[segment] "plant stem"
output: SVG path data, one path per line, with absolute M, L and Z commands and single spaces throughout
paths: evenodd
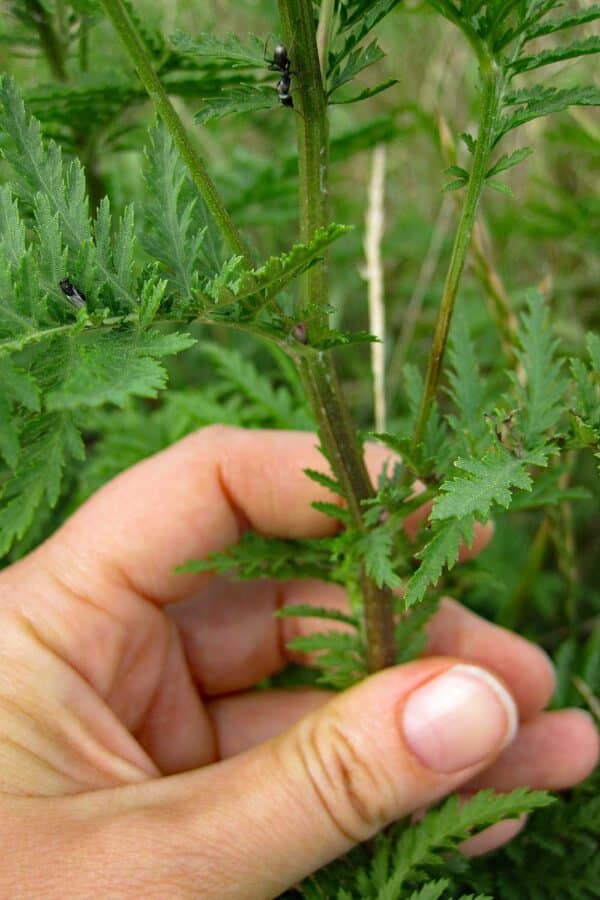
M 248 268 L 252 268 L 253 260 L 249 249 L 241 237 L 211 179 L 204 163 L 194 147 L 179 116 L 171 102 L 153 67 L 152 61 L 138 29 L 121 0 L 101 0 L 102 6 L 122 40 L 143 84 L 151 99 L 158 114 L 166 126 L 182 158 L 208 209 L 222 233 L 236 254 L 241 256 Z
M 483 84 L 483 92 L 479 131 L 469 180 L 452 252 L 434 332 L 425 385 L 412 443 L 413 451 L 422 440 L 436 394 L 456 296 L 472 234 L 480 197 L 483 187 L 493 140 L 493 133 L 501 83 L 501 73 L 494 61 L 488 57 L 480 57 L 480 68 Z
M 300 230 L 302 241 L 307 241 L 317 228 L 328 224 L 328 130 L 327 107 L 316 40 L 311 0 L 278 0 L 284 41 L 290 47 L 299 160 Z M 353 526 L 362 531 L 366 530 L 361 503 L 374 495 L 355 427 L 346 404 L 331 355 L 307 349 L 295 354 L 301 378 L 317 420 L 321 441 L 346 500 Z M 394 663 L 396 655 L 394 638 L 393 603 L 390 591 L 379 589 L 363 570 L 360 578 L 363 601 L 368 669 L 373 672 Z M 299 318 L 307 318 L 308 337 L 311 329 L 322 330 L 328 326 L 328 284 L 326 263 L 322 261 L 313 266 L 302 276 Z
M 375 494 L 357 438 L 356 429 L 347 407 L 332 359 L 330 354 L 309 351 L 299 358 L 299 372 L 306 392 L 316 417 L 320 437 L 336 478 L 344 494 L 353 525 L 357 530 L 366 531 L 361 503 Z M 394 664 L 396 659 L 394 632 L 393 602 L 389 591 L 379 588 L 362 570 L 360 581 L 363 603 L 368 670 L 373 672 Z
M 67 81 L 68 77 L 64 62 L 62 45 L 45 8 L 39 0 L 26 0 L 26 5 L 29 9 L 32 20 L 35 24 L 43 51 L 53 76 L 58 80 L 63 82 Z

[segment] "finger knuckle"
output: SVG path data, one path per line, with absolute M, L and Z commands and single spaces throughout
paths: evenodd
M 347 841 L 353 844 L 366 840 L 390 821 L 389 798 L 394 795 L 383 771 L 378 771 L 368 747 L 360 746 L 358 740 L 348 733 L 344 725 L 334 718 L 319 720 L 307 730 L 300 740 L 302 746 L 301 754 L 308 781 L 322 810 L 336 829 Z

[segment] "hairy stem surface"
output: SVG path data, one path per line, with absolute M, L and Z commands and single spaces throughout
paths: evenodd
M 299 158 L 300 226 L 302 240 L 307 241 L 317 228 L 328 224 L 328 127 L 326 99 L 316 40 L 311 0 L 278 0 L 284 39 L 290 49 Z M 354 528 L 366 530 L 361 505 L 363 501 L 375 493 L 365 465 L 361 446 L 344 398 L 331 355 L 308 349 L 298 356 L 300 374 L 318 423 L 321 440 L 346 499 Z M 393 604 L 389 591 L 379 589 L 363 570 L 361 577 L 368 667 L 371 672 L 395 663 Z M 308 318 L 307 333 L 327 326 L 328 281 L 326 263 L 322 261 L 309 269 L 301 278 L 300 316 Z

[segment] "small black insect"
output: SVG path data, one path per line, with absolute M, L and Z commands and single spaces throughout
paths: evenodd
M 272 59 L 268 59 L 265 54 L 265 61 L 269 63 L 268 67 L 270 71 L 275 71 L 280 73 L 280 78 L 276 86 L 279 99 L 282 105 L 289 108 L 294 108 L 293 99 L 291 93 L 291 64 L 286 47 L 279 42 L 274 49 Z
M 74 286 L 68 278 L 64 278 L 58 283 L 63 293 L 71 302 L 76 308 L 83 308 L 86 304 L 86 296 Z

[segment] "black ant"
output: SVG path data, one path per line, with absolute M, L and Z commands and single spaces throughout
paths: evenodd
M 266 57 L 266 45 L 265 48 L 265 60 L 268 64 L 269 71 L 275 71 L 280 73 L 280 78 L 276 86 L 279 99 L 282 105 L 288 108 L 294 108 L 293 99 L 291 93 L 291 64 L 286 47 L 279 42 L 274 48 L 272 60 Z

